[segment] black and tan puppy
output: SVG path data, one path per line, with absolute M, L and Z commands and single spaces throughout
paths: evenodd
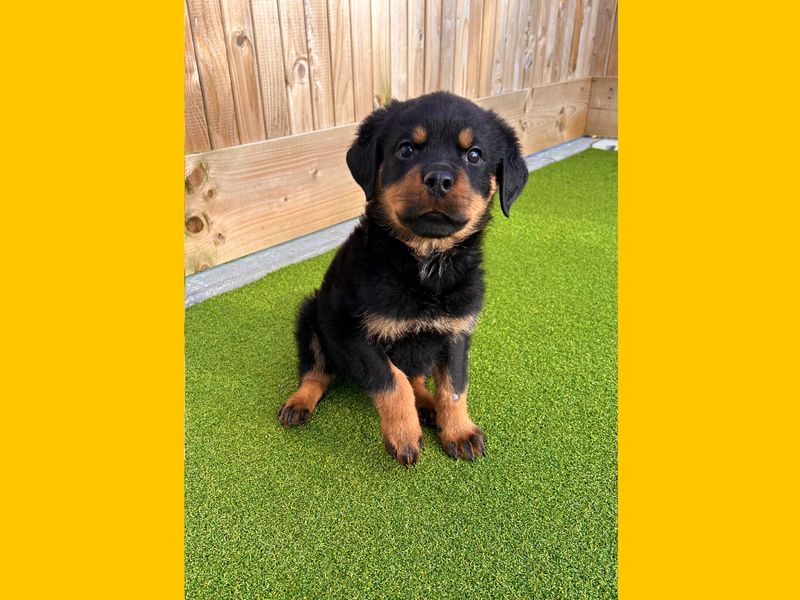
M 417 462 L 422 442 L 421 421 L 435 425 L 443 448 L 450 456 L 468 459 L 484 454 L 485 434 L 471 421 L 467 411 L 467 363 L 471 334 L 481 310 L 484 292 L 481 249 L 483 230 L 490 218 L 490 201 L 497 190 L 505 216 L 527 182 L 527 172 L 514 131 L 497 115 L 455 95 L 439 92 L 403 102 L 394 101 L 370 115 L 361 125 L 356 140 L 347 153 L 347 165 L 368 199 L 364 217 L 334 258 L 319 289 L 301 305 L 296 330 L 299 358 L 300 388 L 280 407 L 279 418 L 284 427 L 305 423 L 337 374 L 349 375 L 362 384 L 373 399 L 379 414 L 385 446 L 390 455 L 406 466 Z M 426 390 L 426 377 L 433 374 L 435 394 Z

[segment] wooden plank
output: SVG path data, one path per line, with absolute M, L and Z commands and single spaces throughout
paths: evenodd
M 373 111 L 373 89 L 371 17 L 370 5 L 362 0 L 355 0 L 350 3 L 353 74 L 353 85 L 355 120 L 360 121 Z
M 212 148 L 223 148 L 239 144 L 239 138 L 229 70 L 221 12 L 217 0 L 187 0 L 199 76 L 205 104 L 209 136 Z
M 520 0 L 509 0 L 507 3 L 507 23 L 504 29 L 505 40 L 504 43 L 504 53 L 502 70 L 502 90 L 507 91 L 513 91 L 516 71 L 519 62 L 517 54 L 520 34 L 521 25 L 519 20 Z
M 492 69 L 490 87 L 490 95 L 495 95 L 503 93 L 503 79 L 505 67 L 505 57 L 507 49 L 509 24 L 509 11 L 508 2 L 499 2 L 495 16 L 493 42 L 493 46 Z
M 568 0 L 562 1 L 563 11 L 563 20 L 559 22 L 559 32 L 560 38 L 558 46 L 558 53 L 554 81 L 557 82 L 564 81 L 569 78 L 571 53 L 575 28 L 577 24 L 577 0 Z
M 548 70 L 548 58 L 547 51 L 548 30 L 552 5 L 552 0 L 535 0 L 538 5 L 537 19 L 535 29 L 535 54 L 532 81 L 533 86 L 537 86 L 545 83 Z
M 591 75 L 592 55 L 593 43 L 597 25 L 600 4 L 599 0 L 584 0 L 583 19 L 581 27 L 580 37 L 577 60 L 574 75 L 575 78 L 584 78 Z
M 588 30 L 589 23 L 585 20 L 591 18 L 591 0 L 577 0 L 575 11 L 575 21 L 570 51 L 569 63 L 566 75 L 568 79 L 572 79 L 577 76 L 578 62 L 581 45 L 584 41 L 585 32 Z
M 484 0 L 482 20 L 482 27 L 478 93 L 479 97 L 485 97 L 491 94 L 492 84 L 492 73 L 495 27 L 495 23 L 497 3 L 491 0 Z
M 328 0 L 328 19 L 330 34 L 332 79 L 334 107 L 334 113 L 336 125 L 349 124 L 355 122 L 353 90 L 353 66 L 350 23 L 350 0 Z
M 286 74 L 285 76 L 277 0 L 260 0 L 251 4 L 256 53 L 259 70 L 259 80 L 265 117 L 266 134 L 268 138 L 282 137 L 291 134 L 291 127 L 287 93 Z
M 556 27 L 558 20 L 558 7 L 561 0 L 544 0 L 546 7 L 546 13 L 542 33 L 542 52 L 541 61 L 537 55 L 538 64 L 537 70 L 540 74 L 540 78 L 534 77 L 533 85 L 544 85 L 548 83 L 552 83 L 550 79 L 553 62 L 553 55 L 556 39 Z
M 240 143 L 248 143 L 266 139 L 264 116 L 258 76 L 256 53 L 253 42 L 254 36 L 249 2 L 239 0 L 220 3 L 222 14 L 235 109 Z
M 532 5 L 531 0 L 519 0 L 516 19 L 519 25 L 519 29 L 513 53 L 514 57 L 514 71 L 512 80 L 510 82 L 510 89 L 515 90 L 519 90 L 524 88 L 524 73 L 526 60 L 529 60 L 532 68 L 532 58 L 529 51 L 529 46 L 531 35 L 531 26 L 530 21 Z
M 302 5 L 294 0 L 278 0 L 278 4 L 280 19 L 280 26 L 291 133 L 296 134 L 314 130 L 314 122 L 310 84 L 309 63 L 307 51 L 304 13 Z
M 390 27 L 390 6 L 383 0 L 372 0 L 371 5 L 372 29 L 372 57 L 373 79 L 373 103 L 375 107 L 382 106 L 390 101 L 393 92 L 391 88 Z
M 453 76 L 451 89 L 454 93 L 462 96 L 466 96 L 468 50 L 470 45 L 469 34 L 470 0 L 457 0 L 455 10 L 455 25 L 454 40 L 453 63 Z
M 618 19 L 618 5 L 615 12 L 614 22 L 606 70 L 606 76 L 618 76 L 618 35 L 617 31 Z
M 563 28 L 565 17 L 564 13 L 566 0 L 554 0 L 551 7 L 550 20 L 548 24 L 548 68 L 545 83 L 558 83 L 558 64 L 560 56 L 560 45 L 563 32 Z
M 306 38 L 308 51 L 312 107 L 315 129 L 323 129 L 335 126 L 335 120 L 331 70 L 330 43 L 326 0 L 304 0 Z
M 455 52 L 456 14 L 456 4 L 455 0 L 442 0 L 442 16 L 440 50 L 439 88 L 443 90 L 451 91 L 453 87 Z
M 425 59 L 425 0 L 408 0 L 408 95 L 411 99 L 424 93 Z
M 535 61 L 539 19 L 542 4 L 541 0 L 529 0 L 525 17 L 527 25 L 526 28 L 526 37 L 524 41 L 522 81 L 521 89 L 533 87 Z
M 442 6 L 440 0 L 427 0 L 426 5 L 425 34 L 425 92 L 428 93 L 440 89 L 440 63 L 441 41 L 441 20 Z
M 391 32 L 390 51 L 391 91 L 393 97 L 400 100 L 408 100 L 408 8 L 406 0 L 391 0 L 390 5 L 390 28 Z
M 186 4 L 184 2 L 184 62 L 185 72 L 184 95 L 184 131 L 185 153 L 187 154 L 209 150 L 211 147 L 209 137 L 201 88 L 192 38 L 191 25 Z
M 185 270 L 187 274 L 240 257 L 261 249 L 354 217 L 362 212 L 364 204 L 363 192 L 347 174 L 345 151 L 355 135 L 356 125 L 348 125 L 209 153 L 191 155 L 186 158 L 185 235 Z
M 596 0 L 598 3 L 598 11 L 596 25 L 592 45 L 592 58 L 590 72 L 591 76 L 604 76 L 606 71 L 616 8 L 616 0 Z
M 533 88 L 525 107 L 525 121 L 523 145 L 526 152 L 531 152 L 576 138 L 584 134 L 586 123 L 591 85 L 591 79 L 582 79 Z
M 483 9 L 484 0 L 469 0 L 469 14 L 468 33 L 467 40 L 468 44 L 466 65 L 465 67 L 467 71 L 465 94 L 468 98 L 475 98 L 479 97 L 480 64 L 482 43 Z

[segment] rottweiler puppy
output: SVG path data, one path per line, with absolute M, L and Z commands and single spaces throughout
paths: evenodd
M 470 339 L 483 303 L 482 238 L 490 216 L 490 202 L 497 190 L 505 217 L 527 182 L 528 172 L 514 130 L 496 114 L 456 95 L 439 92 L 401 102 L 395 100 L 365 118 L 345 159 L 354 179 L 363 188 L 367 201 L 365 213 L 347 241 L 340 247 L 325 275 L 321 287 L 301 304 L 296 326 L 300 387 L 280 408 L 279 419 L 286 428 L 306 423 L 336 374 L 349 376 L 360 382 L 372 398 L 379 414 L 385 447 L 389 454 L 404 466 L 416 464 L 423 441 L 421 424 L 435 425 L 440 442 L 448 456 L 470 460 L 484 453 L 486 436 L 467 413 L 467 368 Z M 432 395 L 426 387 L 426 378 L 431 374 L 436 388 Z

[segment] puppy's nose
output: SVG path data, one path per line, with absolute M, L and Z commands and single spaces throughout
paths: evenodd
M 423 180 L 425 185 L 431 193 L 437 196 L 441 196 L 447 193 L 453 188 L 455 181 L 455 177 L 452 172 L 442 169 L 436 169 L 430 171 L 425 175 Z

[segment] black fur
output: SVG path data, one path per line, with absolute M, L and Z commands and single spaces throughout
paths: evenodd
M 451 355 L 451 347 L 464 344 L 461 339 L 454 342 L 444 335 L 428 332 L 408 336 L 388 344 L 377 344 L 367 339 L 361 323 L 362 314 L 377 314 L 399 319 L 446 315 L 458 317 L 478 313 L 483 303 L 483 272 L 480 266 L 482 232 L 479 231 L 449 252 L 447 268 L 423 280 L 420 276 L 420 262 L 403 243 L 393 237 L 371 216 L 375 211 L 371 205 L 356 229 L 334 258 L 316 296 L 316 319 L 298 325 L 298 329 L 309 327 L 318 332 L 326 362 L 331 368 L 331 374 L 340 372 L 352 376 L 371 393 L 391 387 L 393 380 L 386 357 L 408 376 L 429 375 L 435 362 Z M 466 382 L 466 374 L 458 377 L 462 389 Z M 466 372 L 466 365 L 457 364 L 458 370 Z
M 481 247 L 484 227 L 488 221 L 493 177 L 499 190 L 502 209 L 506 216 L 527 181 L 527 172 L 514 131 L 497 115 L 455 95 L 439 92 L 404 102 L 394 101 L 370 115 L 361 125 L 354 143 L 347 153 L 347 164 L 356 182 L 363 188 L 368 204 L 358 226 L 335 256 L 318 291 L 301 305 L 296 330 L 300 375 L 314 368 L 315 354 L 310 345 L 315 335 L 320 344 L 326 374 L 344 374 L 355 378 L 371 394 L 394 386 L 389 360 L 408 376 L 429 375 L 437 362 L 448 369 L 458 395 L 467 385 L 467 364 L 470 334 L 455 336 L 425 330 L 388 342 L 378 342 L 368 336 L 363 323 L 364 315 L 379 315 L 394 319 L 476 316 L 482 307 L 484 290 Z M 397 236 L 380 201 L 380 191 L 405 178 L 415 166 L 423 173 L 438 164 L 468 178 L 470 188 L 482 196 L 481 212 L 475 231 L 446 251 L 421 257 Z M 473 133 L 473 146 L 483 154 L 480 165 L 468 164 L 465 150 L 455 142 L 466 127 Z M 411 159 L 399 156 L 398 147 L 409 140 L 415 126 L 422 124 L 427 135 L 426 143 L 417 145 Z

